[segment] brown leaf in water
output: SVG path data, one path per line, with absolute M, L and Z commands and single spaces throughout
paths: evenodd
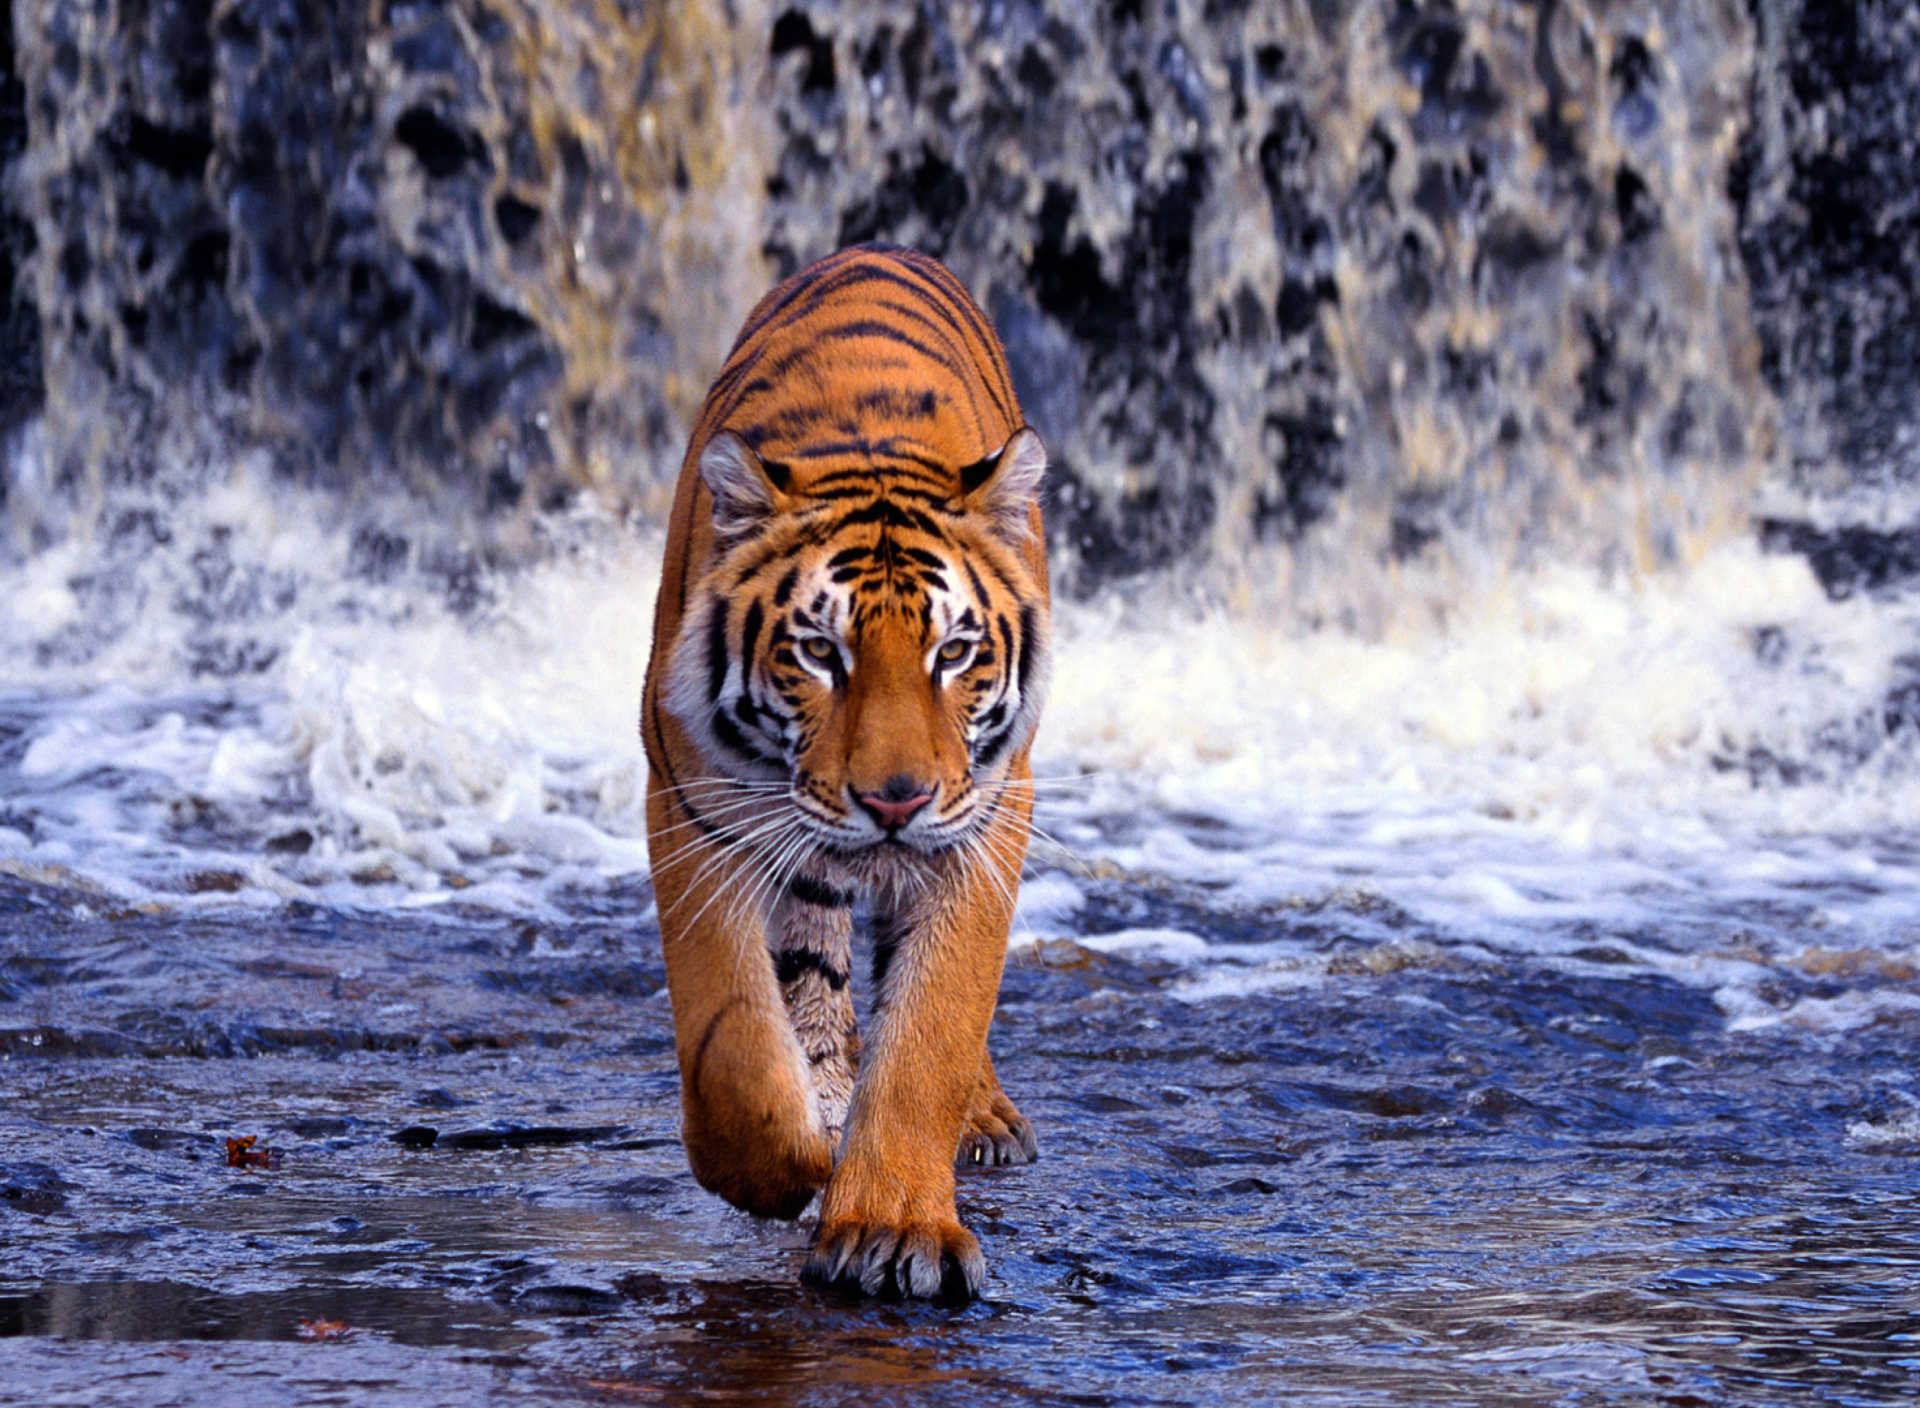
M 279 1167 L 283 1157 L 283 1151 L 273 1148 L 255 1148 L 259 1136 L 229 1137 L 226 1142 L 226 1163 L 229 1168 L 272 1169 Z
M 357 1328 L 344 1322 L 321 1318 L 300 1321 L 298 1332 L 301 1339 L 316 1342 L 345 1338 L 357 1332 Z

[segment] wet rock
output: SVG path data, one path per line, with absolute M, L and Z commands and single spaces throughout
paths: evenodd
M 1920 9 L 1909 0 L 1787 0 L 1755 7 L 1761 52 L 1753 90 L 1753 114 L 1731 188 L 1741 216 L 1741 249 L 1751 281 L 1766 378 L 1785 405 L 1796 478 L 1819 490 L 1840 491 L 1860 479 L 1911 479 L 1920 473 L 1920 409 L 1913 394 L 1915 364 L 1920 362 L 1920 209 L 1913 200 L 1912 176 L 1920 166 Z
M 653 1273 L 643 1272 L 630 1272 L 613 1282 L 615 1289 L 628 1299 L 643 1304 L 655 1303 L 666 1299 L 673 1288 L 666 1278 Z
M 752 123 L 741 55 L 761 56 L 766 19 L 751 5 L 736 33 L 709 4 L 638 8 L 613 16 L 593 5 L 426 3 L 344 9 L 268 0 L 114 8 L 80 0 L 19 0 L 0 77 L 0 161 L 27 173 L 0 234 L 8 285 L 17 262 L 58 397 L 46 406 L 54 474 L 147 476 L 165 471 L 165 452 L 225 438 L 266 445 L 288 472 L 336 484 L 384 479 L 431 493 L 463 515 L 544 503 L 569 486 L 608 483 L 617 454 L 664 463 L 706 379 L 678 368 L 716 363 L 761 282 L 751 231 Z M 104 410 L 130 431 L 106 445 L 86 429 Z
M 94 1030 L 70 1030 L 54 1027 L 35 1027 L 26 1029 L 0 1030 L 0 1058 L 29 1057 L 115 1057 L 127 1055 L 138 1049 L 135 1043 L 116 1033 Z
M 492 1150 L 593 1143 L 608 1139 L 621 1132 L 620 1126 L 555 1127 L 549 1126 L 520 1127 L 516 1126 L 458 1131 L 439 1135 L 434 1147 L 461 1150 Z
M 1278 1185 L 1256 1177 L 1245 1177 L 1223 1184 L 1217 1191 L 1224 1194 L 1268 1196 L 1280 1191 Z
M 128 1130 L 124 1136 L 128 1142 L 142 1149 L 161 1151 L 170 1150 L 188 1150 L 196 1157 L 203 1151 L 209 1154 L 216 1150 L 219 1142 L 215 1136 L 203 1132 L 157 1127 L 141 1127 Z
M 1802 521 L 1772 518 L 1760 521 L 1762 543 L 1775 550 L 1797 552 L 1806 557 L 1828 595 L 1839 601 L 1860 592 L 1896 586 L 1920 577 L 1920 525 L 1887 531 L 1863 524 L 1840 524 L 1825 527 Z
M 523 1289 L 513 1297 L 516 1309 L 542 1315 L 581 1316 L 610 1314 L 623 1307 L 623 1297 L 610 1291 L 579 1285 L 540 1285 Z
M 0 1211 L 42 1216 L 66 1210 L 66 1193 L 76 1190 L 78 1186 L 61 1178 L 51 1166 L 28 1161 L 0 1164 Z
M 0 447 L 10 442 L 23 421 L 40 409 L 45 394 L 40 355 L 40 330 L 36 307 L 24 289 L 23 266 L 36 250 L 33 228 L 20 212 L 0 198 Z M 0 173 L 12 166 L 28 146 L 24 87 L 18 75 L 12 25 L 12 0 L 0 14 Z

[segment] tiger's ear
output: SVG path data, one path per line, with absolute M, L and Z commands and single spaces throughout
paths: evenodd
M 761 459 L 738 434 L 723 429 L 715 433 L 703 447 L 698 463 L 699 474 L 714 500 L 714 527 L 724 537 L 747 531 L 769 517 L 790 507 L 785 488 L 790 476 L 785 466 Z
M 1019 538 L 1027 534 L 1030 509 L 1038 493 L 1047 467 L 1047 454 L 1038 434 L 1029 426 L 1021 426 L 997 452 L 960 470 L 963 509 L 989 518 L 1008 536 Z

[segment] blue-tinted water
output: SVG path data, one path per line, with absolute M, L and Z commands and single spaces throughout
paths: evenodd
M 139 913 L 72 891 L 8 880 L 0 956 L 5 1152 L 0 1157 L 0 1401 L 46 1403 L 370 1402 L 1263 1403 L 1889 1402 L 1920 1387 L 1920 1017 L 1894 1009 L 1864 1028 L 1733 1030 L 1711 995 L 1595 948 L 1580 959 L 1501 957 L 1432 933 L 1420 952 L 1320 931 L 1328 976 L 1308 988 L 1191 1000 L 1188 969 L 1051 940 L 1015 953 L 992 1041 L 1005 1081 L 1040 1129 L 1041 1163 L 963 1177 L 960 1206 L 991 1262 L 986 1296 L 966 1309 L 856 1302 L 798 1283 L 808 1227 L 754 1222 L 698 1190 L 678 1151 L 667 1005 L 643 891 L 609 894 L 544 923 L 472 910 Z M 1208 907 L 1204 893 L 1087 879 L 1092 927 L 1144 906 L 1249 943 L 1282 921 Z M 1913 987 L 1912 973 L 1810 974 L 1782 967 L 1776 1000 Z M 276 1168 L 227 1168 L 225 1139 L 249 1134 L 281 1152 Z M 314 1341 L 316 1321 L 351 1328 Z

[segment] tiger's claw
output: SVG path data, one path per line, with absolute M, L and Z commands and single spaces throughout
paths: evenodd
M 985 1280 L 985 1259 L 974 1236 L 958 1223 L 868 1227 L 849 1221 L 822 1227 L 802 1274 L 807 1280 L 879 1297 L 895 1296 L 962 1303 L 978 1294 Z
M 1037 1161 L 1037 1143 L 1032 1124 L 1001 1091 L 996 1081 L 989 1085 L 983 1083 L 962 1129 L 955 1156 L 956 1168 L 1021 1165 Z
M 990 1115 L 976 1118 L 962 1133 L 956 1153 L 956 1166 L 960 1168 L 1006 1166 L 1027 1164 L 1037 1161 L 1037 1145 L 1030 1122 L 1019 1116 L 1011 1124 Z

